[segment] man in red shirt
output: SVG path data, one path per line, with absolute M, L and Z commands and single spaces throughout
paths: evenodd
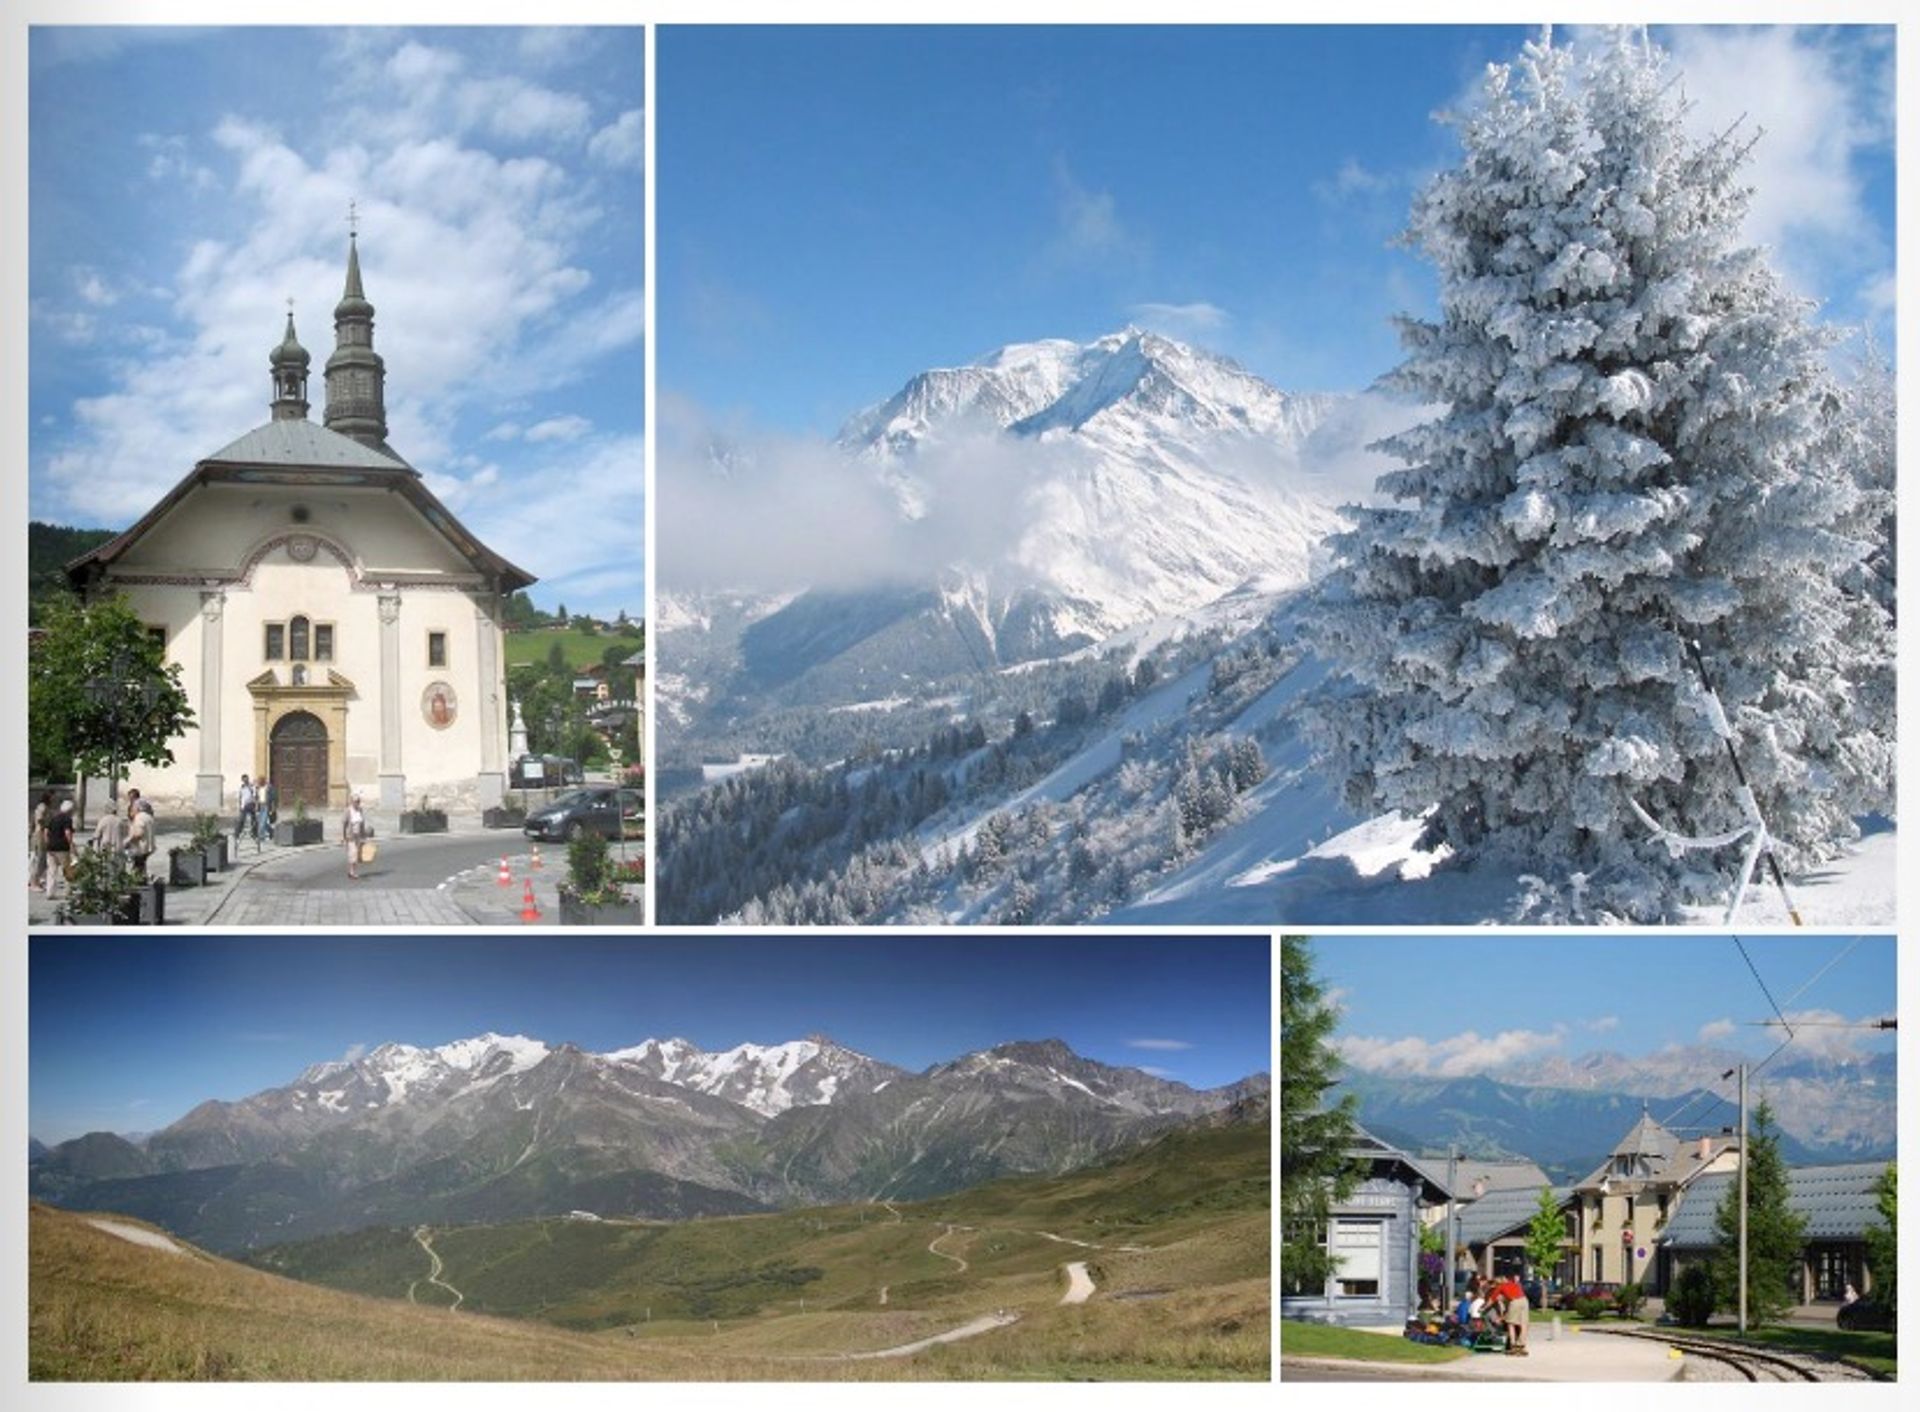
M 1496 1283 L 1494 1294 L 1502 1310 L 1507 1332 L 1508 1354 L 1514 1356 L 1528 1356 L 1526 1343 L 1530 1306 L 1523 1286 L 1510 1275 Z

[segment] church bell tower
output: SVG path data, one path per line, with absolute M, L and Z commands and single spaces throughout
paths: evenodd
M 356 232 L 351 234 L 344 293 L 334 312 L 336 347 L 325 367 L 326 399 L 325 427 L 386 453 L 387 426 L 384 408 L 384 363 L 372 347 L 374 306 L 365 298 L 358 261 Z
M 310 355 L 298 341 L 295 331 L 290 301 L 283 341 L 270 352 L 270 367 L 274 393 L 271 409 L 273 420 L 305 420 L 309 410 L 307 390 Z

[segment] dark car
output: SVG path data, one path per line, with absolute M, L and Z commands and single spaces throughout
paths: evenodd
M 567 757 L 528 754 L 516 758 L 510 765 L 509 783 L 512 788 L 553 788 L 584 784 L 584 771 L 579 762 Z
M 1836 1315 L 1838 1329 L 1853 1331 L 1893 1331 L 1896 1323 L 1895 1312 L 1882 1302 L 1872 1299 L 1857 1299 L 1841 1306 Z
M 1618 1297 L 1622 1286 L 1616 1282 L 1588 1281 L 1566 1289 L 1560 1296 L 1559 1308 L 1571 1310 L 1580 1299 L 1596 1299 L 1612 1304 Z
M 571 790 L 528 814 L 523 830 L 527 837 L 541 840 L 574 838 L 585 832 L 597 832 L 610 839 L 642 836 L 644 816 L 644 797 L 638 790 L 602 786 Z

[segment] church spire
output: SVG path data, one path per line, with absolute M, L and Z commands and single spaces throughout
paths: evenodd
M 295 330 L 291 299 L 289 299 L 286 327 L 283 339 L 270 353 L 270 367 L 274 393 L 271 409 L 273 420 L 304 420 L 310 408 L 306 394 L 310 354 L 299 342 Z
M 384 407 L 384 363 L 372 347 L 374 306 L 364 296 L 357 250 L 357 228 L 351 231 L 344 293 L 334 312 L 336 348 L 326 364 L 325 375 L 327 396 L 324 423 L 328 428 L 385 452 L 387 429 Z

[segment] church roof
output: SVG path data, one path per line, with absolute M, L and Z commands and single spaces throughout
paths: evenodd
M 312 467 L 354 467 L 403 471 L 418 475 L 403 461 L 303 418 L 265 422 L 204 459 L 210 463 Z

